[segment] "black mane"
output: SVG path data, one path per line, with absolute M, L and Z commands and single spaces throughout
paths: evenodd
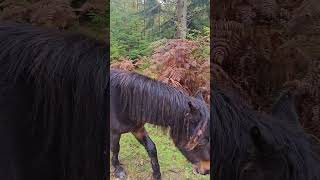
M 266 156 L 272 158 L 273 155 L 282 156 L 287 164 L 290 179 L 295 180 L 311 180 L 320 179 L 320 175 L 319 158 L 313 150 L 313 146 L 309 143 L 307 135 L 302 131 L 298 131 L 289 128 L 281 120 L 267 114 L 251 110 L 232 95 L 226 94 L 221 90 L 216 87 L 212 89 L 211 98 L 211 104 L 214 106 L 211 109 L 211 117 L 210 126 L 212 142 L 213 147 L 212 148 L 211 161 L 212 165 L 213 179 L 234 180 L 239 178 L 239 170 L 241 167 L 241 163 L 250 157 L 250 148 L 254 145 L 250 136 L 250 129 L 253 127 L 258 127 L 270 146 L 275 148 L 267 151 L 269 152 L 274 152 Z M 285 106 L 281 106 L 282 110 L 286 113 Z
M 121 104 L 123 104 L 123 111 L 128 111 L 131 117 L 136 121 L 144 123 L 148 122 L 166 127 L 170 127 L 172 136 L 178 137 L 185 135 L 191 136 L 194 135 L 190 133 L 185 134 L 184 129 L 187 129 L 189 122 L 185 122 L 185 115 L 190 109 L 187 102 L 191 101 L 193 104 L 204 116 L 209 117 L 209 113 L 207 111 L 207 105 L 202 101 L 196 98 L 188 96 L 182 91 L 158 81 L 152 79 L 146 76 L 141 75 L 137 73 L 113 69 L 110 74 L 111 78 L 111 91 L 120 91 L 121 97 Z M 198 128 L 208 125 L 208 122 L 199 122 Z
M 41 172 L 42 166 L 53 166 L 59 168 L 56 170 L 52 169 L 54 177 L 49 177 L 63 180 L 72 179 L 100 180 L 105 178 L 107 172 L 104 152 L 106 148 L 105 140 L 107 133 L 107 117 L 106 113 L 107 105 L 106 101 L 108 97 L 105 93 L 108 82 L 108 48 L 106 44 L 80 35 L 15 23 L 1 22 L 0 27 L 0 98 L 3 102 L 11 98 L 10 93 L 17 89 L 20 96 L 29 97 L 25 100 L 18 99 L 30 112 L 25 113 L 26 124 L 24 125 L 20 119 L 12 119 L 15 126 L 23 126 L 23 131 L 17 133 L 19 138 L 26 146 L 20 150 L 22 155 L 21 162 L 30 168 L 30 174 L 44 174 L 49 172 Z M 0 111 L 0 115 L 5 111 Z

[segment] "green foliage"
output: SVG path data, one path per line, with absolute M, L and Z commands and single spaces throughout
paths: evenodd
M 209 0 L 189 0 L 188 13 L 187 11 L 188 23 L 189 24 L 188 27 L 190 29 L 195 29 L 200 31 L 203 32 L 203 28 L 204 26 L 209 27 L 209 17 L 210 13 L 209 4 L 210 4 Z
M 205 60 L 209 58 L 210 56 L 210 47 L 208 42 L 208 44 L 204 43 L 202 43 L 200 44 L 199 42 L 199 48 L 195 49 L 192 53 L 193 58 L 197 60 Z
M 148 60 L 150 59 L 144 58 L 143 57 L 142 62 L 137 68 L 137 71 L 141 73 L 143 73 L 143 71 L 151 66 L 151 62 Z
M 190 39 L 195 39 L 199 36 L 200 36 L 202 32 L 196 29 L 192 29 L 191 31 L 190 29 L 187 35 L 187 38 Z
M 133 60 L 138 59 L 144 56 L 148 56 L 151 52 L 150 44 L 155 41 L 162 39 L 171 39 L 175 37 L 176 30 L 175 21 L 176 21 L 175 14 L 175 0 L 160 1 L 154 0 L 145 0 L 145 5 L 142 0 L 135 1 L 129 0 L 111 0 L 110 8 L 111 14 L 110 20 L 111 44 L 111 60 L 116 60 L 122 57 L 127 57 Z M 188 31 L 187 39 L 196 39 L 203 36 L 208 36 L 209 32 L 209 0 L 188 0 Z M 98 17 L 95 22 L 101 22 Z
M 196 32 L 192 34 L 191 35 L 190 31 L 187 37 L 193 40 L 198 44 L 198 48 L 195 49 L 192 53 L 193 58 L 197 60 L 205 60 L 209 58 L 210 58 L 210 28 L 206 26 L 204 26 L 202 30 L 202 31 L 195 30 L 191 32 Z
M 116 41 L 112 38 L 111 39 L 111 48 L 110 46 L 111 61 L 112 61 L 116 59 L 119 59 L 120 58 L 122 54 L 124 54 L 122 46 Z
M 203 35 L 206 36 L 210 36 L 210 27 L 206 26 L 204 26 L 203 29 Z
M 111 59 L 115 60 L 121 56 L 124 57 L 128 57 L 133 60 L 139 58 L 139 57 L 148 55 L 150 52 L 149 44 L 150 46 L 150 37 L 144 34 L 144 22 L 140 15 L 136 13 L 137 10 L 132 5 L 132 1 L 124 0 L 117 1 L 111 1 L 111 45 Z
M 145 27 L 152 35 L 156 39 L 167 38 L 169 39 L 174 38 L 176 30 L 175 22 L 177 17 L 175 17 L 176 13 L 175 8 L 176 4 L 176 0 L 168 0 L 160 2 L 156 0 L 146 0 L 145 7 L 139 12 L 140 16 L 144 18 L 147 22 Z M 191 36 L 195 35 L 193 31 L 200 31 L 199 35 L 203 33 L 203 26 L 209 26 L 209 0 L 188 0 L 188 10 L 187 14 L 188 28 L 191 32 Z
M 201 30 L 195 29 L 191 29 L 189 30 L 187 35 L 187 39 L 195 40 L 202 37 L 209 37 L 210 35 L 210 28 L 206 26 L 204 26 Z

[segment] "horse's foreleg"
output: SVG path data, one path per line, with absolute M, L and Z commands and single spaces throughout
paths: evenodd
M 125 171 L 121 165 L 119 160 L 118 158 L 120 149 L 120 145 L 119 143 L 121 136 L 121 134 L 115 133 L 111 133 L 111 137 L 110 146 L 112 153 L 112 157 L 111 162 L 113 167 L 115 168 L 114 173 L 114 174 L 117 178 L 122 179 L 126 178 L 126 174 Z
M 131 133 L 133 133 L 133 134 L 136 138 L 145 148 L 146 149 L 151 160 L 151 163 L 153 171 L 153 178 L 157 180 L 160 180 L 161 178 L 160 166 L 159 166 L 157 154 L 157 150 L 155 145 L 153 141 L 152 141 L 144 127 L 143 127 L 138 130 Z

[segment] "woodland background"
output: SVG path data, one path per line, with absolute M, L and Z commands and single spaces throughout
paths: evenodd
M 200 89 L 204 92 L 207 102 L 209 103 L 210 79 L 210 55 L 209 0 L 110 0 L 111 9 L 110 16 L 111 67 L 134 71 L 174 86 L 184 91 L 190 95 L 194 95 L 195 92 Z M 146 128 L 157 147 L 160 166 L 163 179 L 185 180 L 186 179 L 198 180 L 209 179 L 209 176 L 197 175 L 193 174 L 192 170 L 192 166 L 184 157 L 174 145 L 171 139 L 159 128 L 147 124 Z M 120 142 L 120 160 L 127 171 L 129 179 L 150 179 L 152 172 L 150 161 L 145 150 L 136 140 L 131 134 L 124 134 Z M 188 6 L 181 6 L 185 4 Z
M 320 138 L 320 21 L 320 1 L 316 0 L 227 0 L 223 1 L 211 1 L 211 54 L 213 78 L 214 82 L 228 91 L 240 94 L 243 99 L 254 108 L 258 110 L 269 111 L 272 104 L 275 100 L 281 90 L 288 89 L 295 93 L 298 98 L 296 104 L 301 123 L 308 132 Z

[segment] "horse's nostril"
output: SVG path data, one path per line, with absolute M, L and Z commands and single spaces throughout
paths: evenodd
M 197 167 L 193 167 L 193 173 L 195 174 L 199 174 L 198 168 Z

